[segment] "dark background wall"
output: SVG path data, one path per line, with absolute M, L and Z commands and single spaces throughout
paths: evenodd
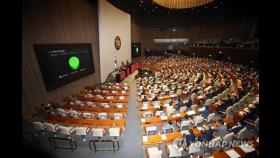
M 100 82 L 100 67 L 98 41 L 98 28 L 97 5 L 94 1 L 80 0 L 76 1 L 70 0 L 50 0 L 46 1 L 28 0 L 24 0 L 22 7 L 23 12 L 22 19 L 22 114 L 31 114 L 35 112 L 34 107 L 39 106 L 43 102 L 56 99 L 60 99 L 64 96 L 68 96 L 81 90 L 86 85 L 94 85 Z M 95 73 L 57 89 L 49 92 L 46 91 L 45 87 L 38 63 L 33 46 L 34 43 L 91 43 L 95 69 Z

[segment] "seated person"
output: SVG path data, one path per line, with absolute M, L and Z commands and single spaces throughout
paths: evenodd
M 209 107 L 210 106 L 205 106 L 205 109 L 202 113 L 202 118 L 203 116 L 206 120 L 207 119 L 209 114 L 209 109 L 208 111 Z
M 152 99 L 152 101 L 158 101 L 158 96 L 156 94 Z
M 44 112 L 48 113 L 54 110 L 55 109 L 51 106 L 52 105 L 48 103 L 46 104 L 42 103 L 41 106 L 41 110 Z
M 143 97 L 142 102 L 148 102 L 148 100 L 145 95 L 144 98 Z
M 209 141 L 213 139 L 213 130 L 212 130 L 210 125 L 208 124 L 207 123 L 204 127 L 204 129 L 201 136 L 198 137 L 198 140 L 201 141 Z
M 187 145 L 188 146 L 194 142 L 195 140 L 195 136 L 192 129 L 189 129 L 189 134 L 186 134 L 185 137 Z
M 237 124 L 237 125 L 234 126 L 230 129 L 228 130 L 235 133 L 233 134 L 237 134 L 243 127 L 239 121 Z
M 179 95 L 176 105 L 176 110 L 178 110 L 178 112 L 183 105 L 180 97 Z
M 220 136 L 220 137 L 224 137 L 227 133 L 227 125 L 226 127 L 223 123 L 223 120 L 218 120 L 215 122 L 215 126 L 213 130 L 215 131 L 214 134 Z

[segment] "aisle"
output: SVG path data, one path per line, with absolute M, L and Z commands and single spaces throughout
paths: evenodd
M 145 157 L 144 155 L 144 151 L 142 150 L 141 141 L 142 131 L 140 127 L 140 120 L 137 107 L 138 105 L 136 89 L 136 81 L 133 81 L 130 85 L 130 93 L 129 98 L 127 115 L 126 122 L 126 129 L 124 139 L 124 150 L 125 158 L 141 158 Z

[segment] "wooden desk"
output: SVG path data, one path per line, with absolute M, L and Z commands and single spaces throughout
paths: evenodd
M 112 93 L 112 91 L 108 91 L 104 92 L 100 91 L 102 92 L 91 92 L 91 94 L 95 95 L 110 96 L 129 96 L 129 93 L 127 91 L 124 93 L 123 93 L 119 91 L 114 92 L 116 93 Z
M 63 123 L 69 125 L 79 126 L 96 127 L 105 127 L 103 128 L 116 127 L 125 128 L 125 119 L 114 120 L 108 119 L 101 120 L 97 119 L 82 119 L 78 118 L 78 119 L 75 118 L 65 117 L 53 115 L 48 114 L 47 116 L 46 114 L 46 119 L 49 121 L 57 123 Z
M 100 113 L 104 112 L 107 113 L 119 113 L 126 114 L 127 108 L 112 108 L 96 107 L 82 106 L 70 105 L 66 105 L 61 107 L 64 108 L 71 109 L 84 112 Z
M 144 143 L 143 139 L 145 136 L 142 137 L 142 146 L 145 147 L 151 145 L 159 144 L 164 143 L 169 143 L 175 140 L 175 139 L 184 136 L 180 133 L 182 132 L 176 131 L 172 133 L 162 134 L 158 134 L 150 136 L 147 136 L 147 141 L 145 142 Z M 162 139 L 162 135 L 165 135 L 166 137 L 166 139 Z
M 108 103 L 112 102 L 113 103 L 128 103 L 128 97 L 124 97 L 126 98 L 122 100 L 120 99 L 115 98 L 113 99 L 105 99 L 107 98 L 102 99 L 92 98 L 80 97 L 79 100 L 84 101 L 96 102 L 103 103 L 107 102 Z

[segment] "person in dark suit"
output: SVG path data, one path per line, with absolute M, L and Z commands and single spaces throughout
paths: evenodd
M 158 101 L 158 96 L 156 94 L 153 99 L 152 97 L 152 101 Z
M 189 129 L 189 134 L 186 134 L 185 136 L 187 144 L 187 146 L 188 146 L 195 141 L 195 136 L 192 130 L 193 129 Z
M 209 112 L 209 106 L 205 106 L 205 109 L 202 113 L 202 118 L 203 116 L 206 120 L 208 118 Z
M 142 102 L 148 102 L 148 100 L 145 95 L 144 98 L 143 97 Z
M 205 127 L 204 131 L 203 131 L 201 136 L 198 137 L 198 140 L 201 141 L 209 141 L 213 139 L 213 134 L 214 132 L 211 128 L 209 124 L 208 124 L 206 125 L 205 126 Z

